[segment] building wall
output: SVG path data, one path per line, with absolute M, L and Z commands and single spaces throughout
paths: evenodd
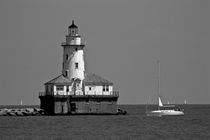
M 76 108 L 75 113 L 89 113 L 89 108 L 90 110 L 89 103 L 87 102 L 72 102 L 76 104 Z
M 45 85 L 45 90 L 47 95 L 74 95 L 73 88 L 72 90 L 72 85 L 49 85 Z M 103 86 L 101 85 L 98 86 L 94 85 L 87 85 L 89 86 L 85 86 L 85 95 L 111 95 L 113 91 L 113 86 L 111 86 L 109 85 L 108 91 L 104 90 L 106 91 L 103 91 Z M 59 86 L 63 86 L 63 90 L 57 90 L 57 87 Z M 67 86 L 69 90 L 67 92 Z M 77 94 L 80 95 L 84 95 L 82 94 Z M 76 92 L 75 94 L 77 95 Z
M 53 85 L 45 85 L 45 91 L 47 95 L 49 95 L 53 93 L 54 92 Z
M 73 95 L 72 86 L 70 85 L 56 85 L 48 84 L 50 85 L 45 85 L 45 91 L 46 95 Z M 63 90 L 57 90 L 57 86 L 63 86 Z M 67 90 L 68 87 L 68 92 Z
M 54 97 L 52 96 L 41 96 L 39 97 L 40 99 L 40 108 L 44 110 L 45 112 L 45 114 L 52 114 L 50 115 L 54 114 Z
M 39 97 L 41 102 L 41 109 L 44 109 L 46 114 L 52 114 L 50 115 L 57 114 L 78 114 L 82 113 L 87 114 L 116 114 L 117 112 L 117 103 L 118 97 L 114 97 L 94 96 L 79 96 L 81 97 L 75 96 L 53 96 L 47 95 L 49 96 L 41 96 Z
M 114 101 L 110 102 L 105 101 L 101 102 L 91 101 L 89 102 L 75 102 L 76 106 L 76 110 L 75 113 L 97 113 L 95 114 L 99 113 L 98 114 L 108 113 L 112 114 L 117 113 L 117 102 Z
M 92 85 L 87 85 L 89 86 L 85 86 L 85 95 L 110 95 L 113 91 L 113 86 L 108 85 L 110 86 L 108 86 L 109 88 L 108 89 L 110 90 L 106 91 L 107 90 L 103 91 L 103 86 L 102 85 L 98 86 Z
M 55 101 L 54 112 L 56 114 L 67 114 L 68 112 L 68 105 L 67 101 Z

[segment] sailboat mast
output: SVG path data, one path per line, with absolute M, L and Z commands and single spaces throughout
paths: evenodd
M 158 96 L 160 97 L 161 90 L 160 89 L 160 61 L 159 60 L 157 61 L 158 65 Z
M 160 85 L 160 62 L 161 61 L 157 60 L 158 69 L 158 73 L 156 74 L 158 74 L 157 78 L 159 79 L 157 79 L 158 85 L 157 89 L 158 99 L 158 103 L 159 105 L 160 92 L 161 94 Z M 158 111 L 160 108 L 158 104 L 158 106 Z

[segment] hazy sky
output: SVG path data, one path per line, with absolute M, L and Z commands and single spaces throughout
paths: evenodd
M 210 103 L 210 92 L 208 86 L 210 87 L 210 56 L 210 39 L 209 35 L 210 29 L 210 5 L 208 0 L 102 0 L 32 0 L 0 0 L 0 104 L 20 104 L 21 98 L 24 104 L 39 104 L 38 92 L 44 90 L 44 83 L 61 74 L 62 62 L 62 55 L 63 51 L 60 45 L 65 39 L 67 33 L 67 29 L 73 19 L 79 27 L 79 33 L 85 38 L 87 45 L 85 48 L 85 59 L 86 71 L 95 73 L 113 82 L 116 90 L 120 91 L 119 104 L 143 104 L 147 102 L 149 97 L 156 94 L 156 65 L 155 60 L 159 59 L 161 63 L 161 94 L 165 103 L 168 100 L 173 103 L 183 103 L 186 97 L 188 103 Z

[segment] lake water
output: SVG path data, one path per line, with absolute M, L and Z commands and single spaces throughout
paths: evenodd
M 165 139 L 170 140 L 195 140 L 199 139 L 204 140 L 210 140 L 210 105 L 185 105 L 185 116 L 174 116 L 152 117 L 147 117 L 145 114 L 145 105 L 120 105 L 120 108 L 127 110 L 128 115 L 113 115 L 103 116 L 105 115 L 97 116 L 93 115 L 63 116 L 27 116 L 23 117 L 19 116 L 0 116 L 0 140 L 59 140 L 69 140 L 73 139 L 78 140 L 108 140 L 141 140 L 139 139 L 148 140 L 146 139 L 153 140 Z M 6 106 L 0 106 L 1 109 Z

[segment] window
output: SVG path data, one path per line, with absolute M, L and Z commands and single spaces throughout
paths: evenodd
M 66 55 L 66 59 L 67 61 L 69 57 L 67 53 Z
M 89 87 L 89 91 L 90 90 L 93 88 Z
M 109 91 L 109 85 L 106 86 L 106 91 Z
M 109 91 L 109 85 L 103 85 L 103 92 L 108 91 Z
M 66 87 L 66 92 L 69 92 L 69 86 Z
M 78 63 L 75 63 L 75 69 L 78 69 L 78 65 L 79 67 Z
M 57 85 L 56 88 L 57 91 L 63 91 L 64 88 L 63 85 Z
M 105 87 L 107 86 L 103 85 L 103 91 L 106 91 L 106 88 Z
M 65 76 L 68 77 L 68 71 L 65 71 Z
M 76 46 L 75 51 L 78 51 L 78 48 Z

